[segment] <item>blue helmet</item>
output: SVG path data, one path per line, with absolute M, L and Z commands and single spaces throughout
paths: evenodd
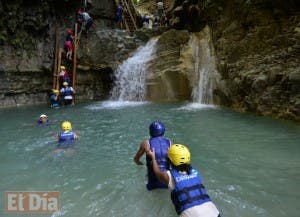
M 165 132 L 165 128 L 164 124 L 158 121 L 155 121 L 154 123 L 153 121 L 149 127 L 149 132 L 151 137 L 156 137 L 163 136 Z

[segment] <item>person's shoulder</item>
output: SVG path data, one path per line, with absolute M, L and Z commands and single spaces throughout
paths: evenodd
M 170 142 L 170 144 L 172 144 L 172 140 L 169 138 L 163 137 L 164 139 Z
M 144 140 L 140 143 L 143 144 L 148 144 L 148 140 Z
M 144 140 L 141 142 L 141 146 L 146 147 L 150 146 L 149 145 L 149 140 Z
M 172 191 L 175 187 L 174 179 L 172 175 L 170 170 L 167 170 L 166 172 L 169 178 L 168 189 Z

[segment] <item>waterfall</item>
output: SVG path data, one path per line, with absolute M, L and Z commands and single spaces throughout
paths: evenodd
M 213 54 L 212 49 L 210 29 L 206 27 L 203 31 L 197 34 L 193 33 L 190 40 L 190 45 L 192 48 L 192 54 L 194 61 L 193 60 L 194 66 L 194 78 L 195 80 L 193 85 L 192 94 L 192 98 L 193 102 L 204 104 L 213 104 L 213 89 L 212 87 L 213 79 L 216 73 L 216 68 L 215 57 Z
M 153 38 L 146 45 L 139 47 L 133 56 L 124 61 L 116 70 L 114 75 L 116 78 L 114 86 L 111 92 L 111 99 L 121 101 L 144 101 L 146 96 L 146 76 L 148 65 L 148 63 L 153 57 L 154 52 L 155 54 L 157 38 Z

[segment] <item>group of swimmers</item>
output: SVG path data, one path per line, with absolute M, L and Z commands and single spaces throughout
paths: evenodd
M 79 138 L 78 137 L 77 134 L 72 130 L 72 126 L 71 122 L 67 121 L 63 121 L 61 124 L 61 131 L 58 132 L 56 136 L 58 141 L 57 150 L 57 151 L 61 152 L 60 151 L 70 147 L 72 146 L 74 141 Z M 45 114 L 41 114 L 39 119 L 36 123 L 37 126 L 47 126 L 55 122 L 51 122 L 48 120 L 48 116 Z
M 189 149 L 185 146 L 181 144 L 172 144 L 171 140 L 167 138 L 164 138 L 165 130 L 165 125 L 157 120 L 149 125 L 150 140 L 143 140 L 134 158 L 134 162 L 138 165 L 144 165 L 140 160 L 144 153 L 146 153 L 146 161 L 148 181 L 146 185 L 148 190 L 167 188 L 171 191 L 171 199 L 175 207 L 177 214 L 181 217 L 221 217 L 218 210 L 207 193 L 202 181 L 200 173 L 191 166 L 191 155 Z M 63 121 L 61 125 L 61 130 L 57 135 L 58 142 L 57 151 L 59 153 L 67 148 L 71 147 L 73 143 L 78 137 L 72 129 L 72 124 L 68 121 Z M 37 122 L 39 126 L 51 124 L 50 123 L 46 114 L 42 114 Z
M 201 176 L 199 172 L 191 166 L 191 155 L 189 149 L 185 146 L 181 144 L 172 144 L 171 140 L 163 137 L 165 132 L 165 127 L 163 123 L 157 121 L 152 123 L 149 127 L 150 139 L 142 142 L 139 149 L 135 155 L 134 160 L 137 165 L 143 165 L 140 159 L 145 152 L 146 154 L 146 161 L 148 181 L 146 186 L 148 190 L 151 190 L 159 188 L 168 188 L 171 192 L 171 199 L 175 207 L 177 214 L 181 217 L 220 217 L 220 213 L 208 195 L 202 182 Z

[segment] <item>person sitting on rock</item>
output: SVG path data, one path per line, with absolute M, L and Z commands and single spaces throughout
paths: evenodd
M 68 82 L 63 82 L 63 86 L 65 87 L 61 88 L 60 93 L 62 94 L 63 98 L 63 104 L 66 105 L 71 105 L 73 100 L 73 94 L 75 93 L 74 89 L 70 86 L 69 86 Z

